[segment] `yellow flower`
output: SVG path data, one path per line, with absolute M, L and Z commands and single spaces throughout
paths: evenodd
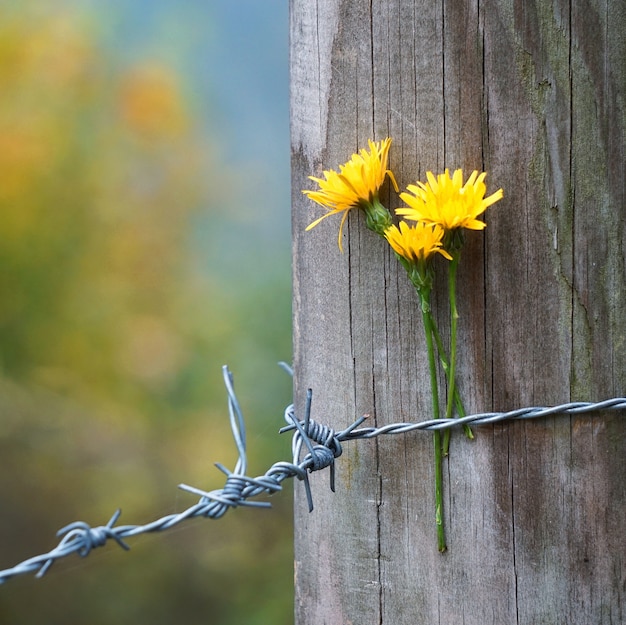
M 319 185 L 319 191 L 304 190 L 303 193 L 309 198 L 327 209 L 327 213 L 309 225 L 305 230 L 310 230 L 327 217 L 334 214 L 344 213 L 340 226 L 338 241 L 340 249 L 342 249 L 341 239 L 342 229 L 350 209 L 357 207 L 367 208 L 378 200 L 378 193 L 388 174 L 397 192 L 398 187 L 392 172 L 387 168 L 388 154 L 392 139 L 387 138 L 379 142 L 369 141 L 369 150 L 363 149 L 357 154 L 353 154 L 350 160 L 339 168 L 339 172 L 332 170 L 322 172 L 325 178 L 308 177 Z
M 419 222 L 411 228 L 406 222 L 402 221 L 397 228 L 394 224 L 385 231 L 385 237 L 391 246 L 397 254 L 413 264 L 422 264 L 434 254 L 439 253 L 447 259 L 452 260 L 451 256 L 442 246 L 444 231 L 440 226 Z
M 486 174 L 474 170 L 464 185 L 462 169 L 455 170 L 451 178 L 447 168 L 444 173 L 435 177 L 431 172 L 427 172 L 428 184 L 417 181 L 417 185 L 409 185 L 406 190 L 410 191 L 399 195 L 410 207 L 396 209 L 396 213 L 410 220 L 421 221 L 430 224 L 437 224 L 447 231 L 462 228 L 477 230 L 485 229 L 486 224 L 476 218 L 489 207 L 504 196 L 501 188 L 485 199 L 486 186 L 484 182 Z

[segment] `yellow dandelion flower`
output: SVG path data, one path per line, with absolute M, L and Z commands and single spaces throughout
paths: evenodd
M 385 237 L 396 253 L 411 263 L 416 264 L 422 264 L 437 252 L 449 260 L 453 260 L 451 256 L 442 246 L 444 231 L 440 226 L 419 222 L 412 227 L 402 220 L 397 228 L 394 224 L 385 231 Z
M 417 185 L 409 185 L 406 192 L 399 195 L 409 207 L 396 209 L 396 213 L 410 220 L 421 221 L 430 224 L 437 224 L 447 231 L 462 228 L 481 230 L 487 225 L 476 218 L 488 208 L 503 197 L 502 188 L 485 198 L 486 186 L 484 182 L 486 174 L 474 170 L 464 185 L 462 169 L 455 170 L 451 178 L 447 168 L 444 174 L 439 174 L 436 178 L 431 172 L 427 172 L 428 184 L 417 181 Z
M 340 213 L 344 213 L 340 226 L 338 241 L 340 249 L 342 249 L 341 241 L 342 229 L 350 209 L 357 207 L 365 208 L 377 201 L 379 191 L 388 175 L 397 191 L 398 187 L 392 172 L 387 168 L 388 154 L 392 139 L 387 138 L 379 142 L 369 141 L 369 151 L 363 148 L 358 154 L 353 154 L 350 160 L 339 168 L 339 172 L 332 170 L 322 172 L 325 178 L 308 177 L 319 185 L 319 190 L 304 190 L 303 193 L 312 200 L 326 208 L 328 212 L 309 225 L 305 230 L 310 230 L 328 216 Z

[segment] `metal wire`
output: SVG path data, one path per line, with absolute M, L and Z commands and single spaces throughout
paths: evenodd
M 550 407 L 529 407 L 506 412 L 490 412 L 471 415 L 461 418 L 430 420 L 414 423 L 399 423 L 391 424 L 377 428 L 362 428 L 354 430 L 343 440 L 349 440 L 373 438 L 383 434 L 392 434 L 407 433 L 418 430 L 443 430 L 461 426 L 466 424 L 473 426 L 493 424 L 505 421 L 533 419 L 551 416 L 578 415 L 610 410 L 626 410 L 626 398 L 614 398 L 598 402 L 572 402 Z
M 307 392 L 304 419 L 299 421 L 292 404 L 285 409 L 284 417 L 287 424 L 280 432 L 293 431 L 292 444 L 292 460 L 275 462 L 262 476 L 252 478 L 245 475 L 247 466 L 245 426 L 243 416 L 235 394 L 232 375 L 225 365 L 223 375 L 228 397 L 229 416 L 233 436 L 239 456 L 233 472 L 218 463 L 216 467 L 227 476 L 224 488 L 208 492 L 185 484 L 178 485 L 181 489 L 199 496 L 199 501 L 182 512 L 165 516 L 148 524 L 115 526 L 122 512 L 117 510 L 106 525 L 93 528 L 83 521 L 71 523 L 57 532 L 57 536 L 62 537 L 57 546 L 47 553 L 30 558 L 11 568 L 0 571 L 0 584 L 18 575 L 34 573 L 37 578 L 42 577 L 55 561 L 75 553 L 84 558 L 95 548 L 103 546 L 111 540 L 127 551 L 130 547 L 124 539 L 141 534 L 167 530 L 190 518 L 201 517 L 214 519 L 221 518 L 229 509 L 241 506 L 270 507 L 269 501 L 248 501 L 262 494 L 272 494 L 283 489 L 281 483 L 288 478 L 297 478 L 304 484 L 309 510 L 314 510 L 308 474 L 330 467 L 330 489 L 335 490 L 335 461 L 342 453 L 342 442 L 373 438 L 383 435 L 407 433 L 418 430 L 440 430 L 469 424 L 475 426 L 511 420 L 531 419 L 550 416 L 588 414 L 600 411 L 626 409 L 626 398 L 616 398 L 596 403 L 574 402 L 552 407 L 532 407 L 501 413 L 494 412 L 477 414 L 457 419 L 428 420 L 416 423 L 397 423 L 379 427 L 359 427 L 366 420 L 365 416 L 359 418 L 347 428 L 338 432 L 327 426 L 311 419 L 312 391 Z M 290 374 L 291 369 L 287 364 L 280 363 Z

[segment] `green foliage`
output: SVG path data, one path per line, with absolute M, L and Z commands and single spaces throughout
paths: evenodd
M 291 382 L 273 363 L 290 355 L 289 258 L 249 258 L 260 246 L 254 224 L 233 223 L 228 184 L 246 173 L 226 170 L 217 157 L 219 146 L 210 144 L 187 96 L 183 77 L 164 63 L 138 59 L 123 64 L 101 41 L 94 16 L 61 3 L 20 2 L 18 7 L 0 9 L 0 369 L 0 499 L 0 569 L 55 546 L 54 531 L 75 519 L 103 525 L 118 506 L 124 508 L 121 523 L 142 523 L 190 506 L 194 498 L 175 489 L 180 481 L 211 489 L 223 486 L 223 476 L 211 468 L 216 460 L 231 467 L 236 458 L 230 434 L 220 367 L 230 364 L 249 425 L 250 473 L 261 474 L 276 458 L 288 456 L 289 440 L 274 443 L 283 407 L 289 401 Z M 84 560 L 58 563 L 44 580 L 14 579 L 0 592 L 0 623 L 206 623 L 208 613 L 212 623 L 278 623 L 291 621 L 291 541 L 289 497 L 282 493 L 273 511 L 234 511 L 219 521 L 198 521 L 172 534 L 132 540 L 130 555 L 110 546 Z M 226 263 L 200 264 L 196 247 L 218 245 L 219 234 L 231 230 L 239 252 Z M 246 270 L 257 261 L 261 276 Z M 243 275 L 234 283 L 233 271 Z

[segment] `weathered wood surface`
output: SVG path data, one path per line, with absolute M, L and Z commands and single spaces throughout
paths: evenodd
M 488 211 L 486 232 L 470 234 L 460 268 L 460 380 L 470 413 L 578 400 L 593 401 L 626 394 L 625 144 L 626 10 L 624 2 L 487 0 L 291 0 L 291 35 L 295 392 L 301 410 L 306 387 L 313 387 L 313 417 L 341 429 L 366 412 L 375 425 L 429 418 L 429 389 L 421 323 L 414 292 L 382 241 L 367 230 L 359 213 L 349 215 L 342 256 L 335 245 L 339 219 L 328 219 L 309 233 L 303 230 L 320 213 L 299 191 L 312 185 L 305 177 L 336 167 L 371 138 L 393 137 L 390 162 L 401 188 L 443 167 L 486 170 L 489 193 L 503 186 L 506 198 Z M 300 484 L 296 488 L 296 621 L 297 625 L 509 624 L 614 624 L 626 622 L 626 416 L 613 413 L 589 417 L 563 417 L 479 428 L 474 443 L 455 433 L 445 472 L 445 516 L 449 550 L 439 555 L 434 531 L 432 439 L 426 432 L 346 444 L 337 465 L 337 494 L 330 493 L 327 473 L 312 475 L 315 510 L 309 515 Z M 446 303 L 443 288 L 434 297 L 445 333 Z M 396 195 L 385 193 L 392 207 L 401 205 Z

